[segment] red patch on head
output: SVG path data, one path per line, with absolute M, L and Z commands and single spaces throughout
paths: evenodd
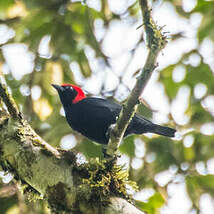
M 86 97 L 82 89 L 79 87 L 72 84 L 63 84 L 60 86 L 70 86 L 75 90 L 77 91 L 77 96 L 74 98 L 73 103 L 76 103 L 80 101 L 85 98 L 86 98 Z

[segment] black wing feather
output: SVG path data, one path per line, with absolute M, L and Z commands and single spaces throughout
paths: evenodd
M 106 136 L 106 133 L 110 125 L 115 123 L 116 122 L 116 118 L 120 111 L 121 107 L 120 105 L 112 102 L 111 101 L 100 98 L 96 98 L 90 97 L 91 98 L 86 98 L 77 103 L 72 105 L 70 113 L 70 115 L 67 114 L 66 117 L 68 122 L 73 129 L 79 132 L 87 137 L 92 140 L 105 144 L 108 140 Z

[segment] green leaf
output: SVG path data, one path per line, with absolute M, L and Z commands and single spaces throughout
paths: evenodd
M 203 19 L 200 28 L 199 26 L 198 34 L 199 42 L 202 42 L 204 38 L 208 37 L 214 41 L 214 35 L 213 22 L 214 16 L 209 16 L 207 17 L 203 17 Z
M 190 115 L 190 120 L 189 124 L 193 125 L 191 126 L 196 126 L 196 127 L 201 125 L 201 124 L 209 122 L 213 120 L 213 116 L 207 111 L 202 107 L 200 100 L 196 100 L 196 99 L 192 97 L 191 101 L 190 106 L 186 113 L 188 114 L 186 115 Z
M 18 202 L 17 195 L 14 195 L 10 197 L 0 197 L 0 202 L 1 206 L 0 213 L 3 214 L 7 213 L 8 210 L 15 205 L 17 205 Z
M 77 150 L 81 152 L 88 158 L 94 158 L 96 157 L 103 158 L 102 149 L 102 145 L 95 143 L 94 143 L 86 138 L 84 138 L 84 139 L 76 148 Z
M 157 213 L 158 209 L 163 206 L 165 201 L 163 197 L 162 197 L 160 193 L 157 192 L 147 200 L 149 201 L 147 202 L 136 201 L 136 203 L 137 207 L 138 207 L 143 211 L 147 212 L 149 214 L 153 214 Z
M 160 81 L 164 84 L 165 90 L 170 100 L 172 100 L 176 95 L 179 89 L 179 87 L 183 84 L 181 83 L 175 83 L 172 78 L 172 73 L 176 66 L 175 65 L 171 65 L 167 67 L 161 71 L 160 77 Z
M 126 154 L 130 157 L 134 157 L 135 155 L 135 143 L 134 145 L 135 136 L 133 135 L 132 135 L 128 136 L 128 137 L 124 139 L 124 141 L 119 148 L 120 152 L 124 154 Z
M 190 175 L 186 177 L 186 185 L 188 194 L 190 197 L 192 201 L 195 205 L 196 206 L 198 206 L 198 204 L 200 197 L 202 193 L 207 192 L 214 196 L 214 175 L 204 175 L 206 176 L 200 175 L 198 175 L 194 176 Z
M 34 9 L 26 17 L 22 18 L 20 23 L 19 23 L 13 26 L 16 31 L 16 35 L 15 40 L 18 42 L 24 42 L 28 44 L 30 49 L 36 52 L 38 50 L 38 46 L 42 37 L 46 35 L 51 34 L 54 29 L 55 25 L 51 24 L 54 22 L 54 16 L 55 14 L 51 11 Z
M 13 0 L 1 0 L 0 3 L 0 14 L 2 11 L 3 13 L 5 9 L 6 10 L 14 4 L 16 2 Z
M 196 207 L 198 207 L 198 203 L 200 198 L 200 192 L 196 177 L 194 176 L 188 175 L 190 176 L 186 176 L 186 180 L 185 178 L 186 184 L 187 192 L 193 203 Z
M 153 138 L 148 140 L 147 145 L 147 153 L 155 153 L 156 157 L 154 161 L 152 163 L 154 166 L 154 172 L 157 173 L 168 169 L 170 165 L 174 164 L 176 165 L 180 163 L 184 160 L 183 153 L 183 147 L 181 143 L 179 143 L 175 144 L 171 139 L 164 137 L 156 137 L 158 138 Z
M 213 1 L 209 1 L 199 0 L 201 1 L 197 1 L 197 5 L 196 6 L 192 12 L 199 12 L 204 13 L 205 16 L 207 12 L 213 11 L 214 3 Z
M 213 81 L 214 83 L 214 77 L 213 73 L 210 68 L 209 65 L 205 64 L 206 63 L 202 63 L 198 66 L 196 67 L 190 66 L 192 65 L 188 65 L 186 66 L 187 72 L 186 77 L 184 83 L 189 85 L 192 89 L 197 83 L 203 83 L 207 85 L 208 87 L 208 91 L 213 93 L 214 91 L 214 86 Z
M 192 161 L 195 157 L 195 152 L 193 148 L 191 147 L 189 148 L 184 148 L 184 159 L 187 161 Z
M 197 179 L 198 183 L 204 190 L 208 192 L 214 196 L 214 175 L 207 175 L 203 176 L 198 176 Z
M 195 140 L 193 145 L 195 150 L 195 154 L 198 154 L 194 157 L 196 158 L 195 161 L 206 161 L 213 157 L 214 146 L 213 141 L 214 143 L 214 136 L 207 136 L 202 134 L 195 131 L 196 132 L 191 132 L 194 136 Z
M 213 20 L 214 18 L 214 2 L 212 1 L 197 1 L 197 5 L 196 6 L 192 12 L 193 13 L 198 13 L 202 14 L 202 19 L 198 32 L 199 43 L 200 42 L 205 38 L 208 37 L 213 40 L 214 40 Z
M 149 203 L 151 203 L 151 205 L 155 208 L 160 208 L 162 205 L 163 207 L 163 205 L 165 201 L 161 194 L 157 192 L 158 193 L 156 193 L 152 196 L 149 198 Z
M 152 110 L 147 107 L 143 104 L 141 103 L 138 107 L 137 112 L 141 115 L 149 119 L 153 118 L 152 117 L 152 113 L 153 114 Z

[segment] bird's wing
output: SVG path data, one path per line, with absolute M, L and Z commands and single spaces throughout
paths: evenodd
M 104 99 L 98 98 L 85 98 L 72 106 L 72 114 L 66 117 L 71 126 L 74 130 L 78 131 L 88 138 L 100 143 L 105 144 L 108 140 L 106 136 L 106 133 L 110 125 L 115 123 L 116 122 L 116 118 L 119 113 L 121 108 L 120 105 Z
M 121 109 L 121 106 L 118 104 L 105 99 L 92 97 L 88 97 L 90 98 L 86 98 L 80 101 L 79 104 L 86 106 L 87 106 L 86 112 L 87 110 L 91 110 L 89 111 L 93 112 L 97 115 L 95 116 L 101 117 L 99 116 L 103 117 L 103 115 L 107 116 L 114 117 L 118 115 Z
M 111 119 L 109 120 L 114 120 L 117 118 L 115 117 L 119 115 L 121 109 L 121 105 L 118 104 L 110 101 L 110 100 L 100 98 L 90 97 L 80 101 L 80 103 L 87 107 L 86 111 L 90 111 L 91 114 L 92 112 L 96 115 L 93 116 L 100 118 L 105 117 L 106 120 Z M 132 119 L 134 120 L 133 122 L 137 123 L 139 125 L 143 123 L 145 125 L 150 125 L 151 123 L 151 121 L 150 121 L 138 114 L 135 114 L 134 118 Z
M 107 108 L 111 110 L 120 110 L 121 108 L 121 106 L 119 104 L 112 102 L 109 100 L 101 98 L 91 97 L 87 97 L 89 98 L 86 98 L 82 100 L 81 99 L 81 103 L 84 103 L 88 105 L 92 106 L 96 108 L 96 107 L 101 108 Z

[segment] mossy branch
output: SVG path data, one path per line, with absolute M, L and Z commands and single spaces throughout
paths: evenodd
M 2 99 L 7 107 L 8 111 L 0 107 L 0 164 L 4 170 L 12 172 L 17 180 L 21 181 L 24 194 L 28 196 L 31 200 L 46 198 L 53 213 L 104 213 L 109 214 L 130 213 L 141 214 L 143 213 L 127 201 L 128 195 L 125 188 L 127 183 L 132 184 L 128 180 L 128 175 L 124 176 L 124 172 L 121 167 L 117 168 L 115 165 L 111 166 L 108 162 L 99 162 L 89 163 L 81 166 L 76 163 L 76 158 L 74 153 L 70 151 L 57 150 L 47 143 L 39 136 L 35 132 L 28 123 L 24 119 L 20 117 L 21 113 L 19 112 L 15 102 L 12 97 L 7 91 L 6 87 L 0 84 L 0 89 Z
M 144 66 L 142 72 L 137 81 L 130 95 L 126 102 L 123 106 L 116 123 L 114 126 L 110 127 L 110 138 L 108 144 L 107 152 L 110 156 L 114 156 L 116 153 L 127 127 L 135 113 L 139 102 L 139 98 L 143 91 L 154 70 L 157 65 L 156 61 L 157 57 L 160 52 L 165 46 L 167 42 L 166 36 L 162 33 L 161 28 L 156 25 L 152 18 L 151 14 L 151 10 L 148 6 L 147 0 L 139 0 L 141 8 L 143 19 L 143 24 L 145 31 L 146 35 L 146 39 L 148 50 L 148 55 Z
M 8 91 L 5 85 L 2 84 L 1 79 L 0 82 L 0 100 L 2 97 L 2 100 L 5 104 L 8 110 L 8 111 L 13 119 L 21 119 L 21 113 L 20 113 L 16 104 L 14 100 Z

